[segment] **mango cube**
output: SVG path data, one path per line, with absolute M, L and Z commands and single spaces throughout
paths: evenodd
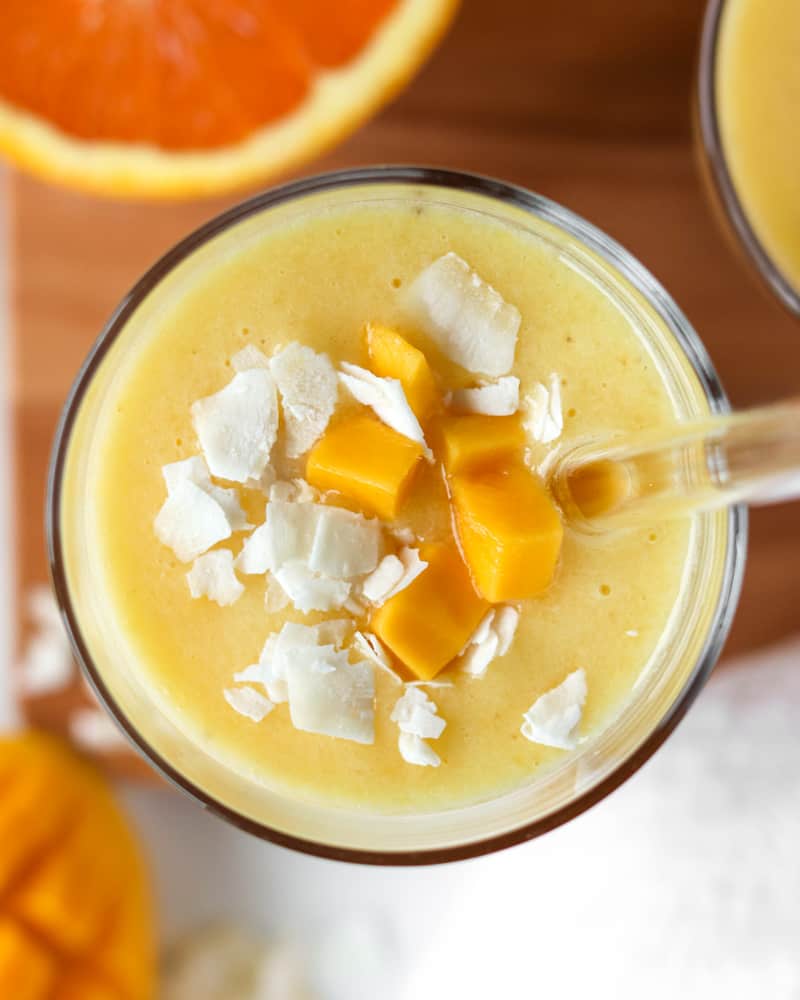
M 369 323 L 366 327 L 366 338 L 371 368 L 376 375 L 400 380 L 410 407 L 421 422 L 428 418 L 439 404 L 439 395 L 432 370 L 424 354 L 393 330 L 382 325 Z
M 454 542 L 433 543 L 421 546 L 420 557 L 429 565 L 410 585 L 390 599 L 373 614 L 370 628 L 402 663 L 420 679 L 430 680 L 460 653 L 488 608 L 488 604 L 475 591 L 467 569 Z
M 552 579 L 561 548 L 563 528 L 558 512 L 542 481 L 521 464 L 472 476 L 454 476 L 449 483 L 461 546 L 477 587 L 483 596 L 492 603 L 519 600 L 536 596 L 546 589 Z
M 407 494 L 423 452 L 421 445 L 400 434 L 369 414 L 359 413 L 332 424 L 308 455 L 306 470 L 306 481 L 321 491 L 336 490 L 352 500 L 367 511 L 387 520 L 395 519 Z
M 438 439 L 445 468 L 450 475 L 468 473 L 494 465 L 506 464 L 521 454 L 527 438 L 518 415 L 498 417 L 479 414 L 463 415 L 448 415 L 439 422 Z

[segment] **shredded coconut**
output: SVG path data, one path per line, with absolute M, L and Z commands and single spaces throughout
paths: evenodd
M 354 633 L 352 646 L 356 652 L 394 680 L 397 684 L 403 684 L 402 679 L 393 668 L 388 654 L 385 648 L 378 638 L 372 632 L 363 632 L 358 630 Z
M 286 593 L 275 578 L 270 575 L 266 578 L 265 597 L 265 607 L 268 613 L 273 613 L 278 612 L 287 607 L 289 603 L 289 599 Z
M 232 553 L 227 548 L 206 553 L 195 560 L 191 569 L 186 575 L 191 595 L 194 599 L 206 597 L 221 606 L 230 606 L 244 593 L 244 587 L 237 578 L 234 569 L 234 562 Z
M 268 369 L 270 364 L 269 360 L 265 354 L 258 348 L 254 345 L 248 344 L 232 356 L 230 360 L 232 368 L 237 372 L 242 372 L 254 369 Z
M 567 676 L 561 684 L 540 696 L 523 716 L 522 735 L 530 741 L 548 746 L 569 750 L 576 746 L 575 731 L 579 724 L 587 694 L 587 685 L 585 671 L 580 668 Z
M 234 711 L 254 722 L 261 722 L 275 707 L 271 701 L 251 687 L 238 687 L 224 690 L 223 694 L 226 701 Z
M 506 302 L 496 290 L 481 279 L 465 260 L 451 252 L 433 262 L 415 280 L 410 293 L 423 329 L 449 358 L 467 370 L 491 376 L 506 375 L 512 369 L 521 316 L 519 310 Z
M 286 454 L 290 458 L 296 458 L 308 451 L 324 432 L 337 404 L 338 385 L 335 371 L 327 355 L 316 353 L 309 347 L 293 342 L 275 354 L 270 362 L 270 370 L 280 393 L 283 412 Z
M 505 376 L 493 383 L 483 384 L 477 387 L 457 389 L 451 394 L 450 405 L 455 409 L 465 412 L 483 414 L 493 416 L 507 416 L 516 413 L 519 407 L 519 379 L 514 376 Z
M 155 533 L 160 541 L 172 549 L 181 562 L 190 562 L 217 543 L 231 536 L 231 527 L 225 512 L 219 503 L 194 483 L 187 479 L 178 483 L 168 495 L 154 522 Z
M 441 758 L 422 740 L 439 738 L 447 723 L 437 715 L 437 706 L 419 686 L 411 684 L 405 686 L 404 694 L 397 701 L 391 714 L 391 720 L 397 723 L 400 732 L 398 743 L 400 752 L 406 762 L 422 766 L 438 766 Z
M 223 488 L 213 484 L 207 465 L 202 456 L 193 456 L 186 459 L 162 466 L 162 473 L 169 495 L 182 482 L 188 481 L 193 483 L 219 503 L 227 518 L 232 531 L 245 530 L 253 526 L 248 524 L 246 515 L 240 504 L 237 491 L 232 488 Z
M 276 579 L 296 609 L 304 613 L 316 610 L 321 611 L 329 611 L 342 608 L 350 594 L 351 586 L 347 581 L 328 578 L 316 574 L 303 561 L 291 561 L 283 564 L 274 573 Z
M 350 740 L 364 744 L 374 744 L 374 681 L 372 668 L 364 662 L 349 663 L 347 650 L 337 652 L 330 646 L 298 649 L 287 666 L 289 706 L 292 723 L 299 730 Z
M 362 595 L 373 604 L 380 605 L 386 600 L 389 594 L 402 578 L 405 572 L 405 568 L 402 562 L 396 555 L 391 554 L 384 557 L 374 571 L 362 584 Z
M 370 407 L 383 422 L 402 435 L 422 445 L 427 455 L 431 454 L 427 446 L 421 426 L 409 404 L 400 381 L 392 378 L 382 378 L 363 368 L 343 361 L 339 378 L 354 398 L 359 402 Z
M 401 731 L 398 738 L 398 745 L 401 756 L 407 763 L 418 766 L 431 766 L 438 767 L 441 763 L 441 759 L 431 747 L 418 736 Z
M 381 530 L 379 522 L 344 509 L 331 506 L 315 505 L 317 521 L 308 563 L 310 569 L 336 579 L 347 579 L 373 572 L 380 558 Z
M 513 605 L 505 604 L 496 609 L 496 614 L 492 624 L 493 629 L 498 637 L 498 645 L 496 656 L 501 657 L 507 653 L 513 642 L 520 619 L 519 609 Z
M 536 383 L 531 393 L 525 396 L 522 403 L 524 413 L 523 426 L 527 434 L 534 440 L 540 443 L 549 443 L 557 439 L 563 431 L 563 418 L 561 400 L 561 384 L 558 375 L 554 373 L 549 376 L 549 389 L 543 383 Z
M 215 394 L 197 401 L 192 406 L 193 422 L 211 475 L 228 480 L 243 483 L 260 477 L 268 463 L 278 428 L 278 407 L 274 382 L 269 372 L 259 368 L 253 368 L 236 374 L 226 387 Z

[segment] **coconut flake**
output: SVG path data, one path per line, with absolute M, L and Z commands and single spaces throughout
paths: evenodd
M 462 651 L 457 662 L 463 671 L 472 676 L 482 676 L 493 659 L 505 655 L 512 643 L 519 619 L 519 610 L 512 605 L 502 605 L 489 610 L 484 617 Z
M 304 562 L 294 561 L 283 564 L 274 574 L 278 582 L 296 609 L 304 613 L 312 611 L 329 611 L 342 608 L 350 595 L 351 585 L 346 581 L 333 579 L 315 574 Z
M 505 302 L 501 295 L 487 283 L 457 254 L 451 252 L 431 263 L 417 278 L 409 291 L 423 329 L 449 358 L 467 370 L 492 376 L 506 375 L 513 366 L 518 331 L 521 323 L 521 315 L 516 307 Z
M 265 607 L 268 613 L 275 613 L 280 611 L 287 607 L 289 603 L 288 596 L 278 582 L 273 576 L 269 575 L 266 580 L 265 595 Z
M 380 557 L 381 529 L 378 520 L 366 518 L 343 508 L 321 505 L 316 505 L 317 521 L 313 542 L 308 562 L 309 568 L 324 575 L 339 579 L 346 579 L 372 572 L 376 566 Z
M 246 541 L 235 561 L 235 568 L 244 575 L 258 575 L 266 573 L 271 567 L 270 532 L 265 522 L 255 530 Z
M 561 400 L 561 384 L 558 375 L 554 373 L 549 376 L 549 389 L 543 383 L 536 383 L 531 392 L 523 398 L 522 404 L 524 413 L 523 426 L 527 434 L 534 440 L 541 443 L 549 443 L 557 439 L 563 431 L 563 418 Z
M 439 738 L 447 723 L 437 715 L 437 706 L 419 686 L 408 684 L 400 699 L 396 702 L 391 714 L 391 720 L 396 722 L 400 730 L 398 744 L 401 755 L 408 763 L 424 766 L 439 766 L 440 758 L 423 740 L 427 738 Z
M 127 744 L 118 727 L 104 710 L 94 707 L 81 707 L 72 712 L 69 721 L 69 730 L 72 740 L 79 746 L 88 751 L 95 753 L 103 753 L 119 751 L 127 748 Z
M 402 578 L 405 572 L 404 564 L 396 555 L 390 554 L 383 558 L 375 570 L 362 584 L 362 593 L 365 598 L 374 604 L 379 605 L 385 601 L 389 594 Z
M 364 744 L 374 744 L 374 680 L 372 668 L 363 662 L 349 663 L 347 650 L 337 652 L 330 645 L 311 648 L 301 648 L 296 651 L 287 669 L 290 714 L 293 726 L 300 730 L 350 740 Z
M 450 398 L 450 405 L 455 409 L 465 412 L 483 414 L 493 416 L 507 416 L 516 413 L 519 407 L 519 379 L 514 376 L 505 376 L 493 383 L 483 384 L 477 387 L 464 388 L 453 391 Z
M 320 497 L 319 491 L 309 484 L 305 479 L 300 478 L 296 478 L 291 481 L 295 488 L 295 502 L 301 503 L 312 502 L 316 502 Z
M 199 400 L 192 405 L 193 422 L 209 469 L 214 476 L 241 483 L 260 478 L 268 462 L 278 429 L 278 408 L 274 382 L 269 372 L 257 367 L 236 374 L 227 386 L 215 394 Z
M 402 679 L 393 668 L 388 654 L 385 648 L 378 638 L 372 632 L 364 632 L 356 630 L 353 636 L 352 648 L 360 655 L 389 676 L 398 684 L 403 684 Z
M 270 371 L 280 392 L 284 422 L 286 455 L 290 458 L 296 458 L 308 451 L 325 430 L 336 406 L 338 394 L 338 385 L 335 371 L 327 355 L 316 353 L 309 347 L 293 342 L 275 354 L 270 362 Z
M 585 670 L 578 669 L 567 676 L 562 683 L 539 697 L 523 716 L 522 735 L 532 742 L 567 750 L 573 749 L 576 745 L 574 734 L 579 724 L 588 691 Z
M 219 503 L 189 479 L 178 483 L 169 494 L 154 521 L 155 534 L 160 541 L 172 549 L 180 561 L 188 563 L 220 541 L 231 536 L 231 527 L 226 515 Z
M 254 369 L 269 369 L 270 363 L 268 357 L 258 348 L 252 344 L 248 344 L 233 355 L 230 360 L 232 368 L 238 373 Z
M 227 548 L 206 553 L 195 560 L 190 571 L 186 574 L 191 596 L 196 599 L 206 597 L 221 606 L 231 606 L 241 595 L 245 589 L 235 575 L 233 555 Z
M 407 400 L 403 387 L 399 380 L 391 378 L 381 378 L 364 368 L 342 361 L 339 379 L 357 401 L 371 408 L 383 422 L 402 435 L 422 445 L 427 456 L 431 458 L 431 452 L 427 446 L 421 426 Z
M 228 489 L 217 486 L 212 482 L 207 465 L 202 456 L 192 456 L 189 458 L 162 466 L 162 474 L 169 494 L 173 492 L 180 483 L 187 481 L 192 482 L 219 503 L 228 519 L 232 531 L 245 530 L 253 526 L 248 524 L 246 515 L 241 507 L 237 491 L 232 488 Z
M 416 540 L 416 536 L 412 528 L 406 525 L 395 525 L 390 530 L 393 537 L 403 546 L 412 546 Z
M 518 608 L 512 605 L 506 604 L 496 609 L 496 614 L 492 626 L 498 637 L 498 646 L 495 656 L 500 657 L 505 655 L 510 648 L 516 633 L 520 618 L 520 613 Z
M 239 714 L 257 723 L 262 721 L 275 707 L 271 701 L 251 687 L 242 687 L 238 688 L 225 689 L 223 695 L 227 703 Z
M 401 756 L 407 763 L 418 766 L 429 766 L 438 767 L 441 763 L 441 759 L 432 748 L 419 737 L 410 733 L 400 732 L 398 739 L 398 745 Z

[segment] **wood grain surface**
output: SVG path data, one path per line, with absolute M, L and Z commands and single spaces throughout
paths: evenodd
M 552 5 L 529 0 L 468 0 L 442 48 L 403 96 L 338 150 L 306 171 L 384 162 L 432 163 L 495 175 L 539 191 L 579 212 L 623 243 L 665 284 L 704 339 L 734 403 L 741 406 L 796 393 L 800 366 L 800 327 L 761 293 L 729 249 L 714 222 L 702 190 L 693 155 L 690 106 L 703 0 L 621 0 L 609 5 L 587 0 Z M 72 195 L 17 175 L 13 181 L 13 297 L 14 301 L 17 537 L 20 588 L 45 578 L 42 514 L 46 461 L 55 422 L 72 377 L 111 309 L 144 268 L 186 232 L 237 199 L 173 205 L 124 204 Z M 775 640 L 797 628 L 800 581 L 800 508 L 786 505 L 753 513 L 750 556 L 743 597 L 726 656 Z M 33 716 L 50 724 L 64 718 L 64 699 L 44 699 L 29 706 Z

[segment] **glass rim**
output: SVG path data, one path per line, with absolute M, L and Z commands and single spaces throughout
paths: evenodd
M 378 184 L 401 184 L 450 189 L 488 197 L 523 209 L 576 237 L 623 275 L 660 315 L 691 364 L 713 413 L 729 410 L 729 403 L 706 349 L 678 306 L 651 273 L 619 244 L 583 218 L 548 199 L 515 185 L 480 175 L 431 167 L 386 165 L 324 173 L 273 188 L 237 204 L 195 230 L 157 260 L 134 285 L 110 316 L 77 374 L 64 405 L 55 434 L 48 474 L 45 513 L 47 551 L 53 585 L 62 617 L 76 657 L 92 689 L 130 743 L 167 782 L 211 812 L 249 834 L 302 853 L 339 861 L 384 866 L 418 866 L 465 860 L 529 841 L 571 820 L 610 794 L 653 755 L 681 720 L 711 674 L 730 628 L 742 584 L 747 536 L 747 507 L 729 507 L 725 559 L 719 598 L 701 652 L 679 694 L 647 737 L 600 781 L 554 811 L 502 833 L 456 845 L 407 851 L 369 850 L 332 845 L 279 831 L 224 804 L 197 786 L 154 749 L 122 711 L 104 681 L 86 644 L 69 589 L 61 526 L 62 488 L 70 439 L 83 398 L 105 356 L 147 295 L 191 254 L 239 222 L 265 210 L 323 191 Z
M 754 230 L 739 196 L 729 168 L 722 138 L 717 107 L 716 61 L 723 17 L 728 0 L 708 0 L 703 20 L 698 65 L 695 97 L 696 103 L 696 120 L 704 161 L 708 168 L 706 172 L 713 194 L 742 250 L 764 286 L 794 318 L 800 318 L 800 289 L 795 288 L 777 265 Z

